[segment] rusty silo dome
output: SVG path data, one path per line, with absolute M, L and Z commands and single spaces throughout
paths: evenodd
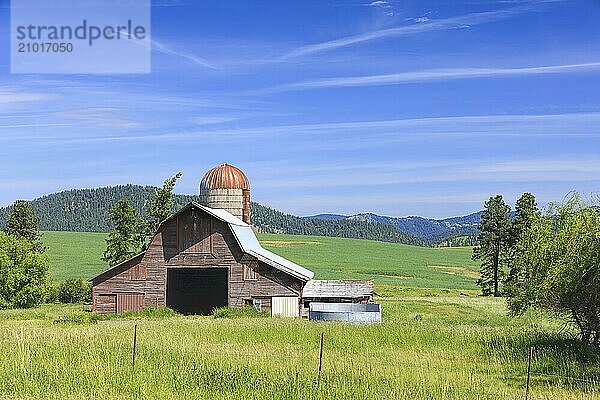
M 250 184 L 245 174 L 238 168 L 229 164 L 224 163 L 209 170 L 204 176 L 199 185 L 200 202 L 209 207 L 223 209 L 247 223 L 250 224 Z
M 200 189 L 235 189 L 250 190 L 249 182 L 245 174 L 238 168 L 229 164 L 225 163 L 208 170 L 200 183 Z

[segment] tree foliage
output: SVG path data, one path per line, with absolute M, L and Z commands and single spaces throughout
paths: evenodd
M 517 244 L 515 262 L 519 274 L 518 278 L 507 286 L 508 306 L 513 314 L 519 314 L 531 307 L 547 309 L 569 317 L 579 328 L 582 340 L 600 346 L 600 212 L 582 199 L 576 194 L 563 205 L 550 205 L 543 216 L 535 214 L 530 225 Z
M 62 303 L 77 303 L 82 302 L 91 301 L 91 283 L 82 279 L 70 279 L 64 281 L 58 286 L 57 295 L 57 300 Z
M 4 230 L 7 234 L 17 238 L 22 238 L 28 241 L 32 244 L 34 250 L 41 253 L 45 252 L 45 248 L 42 243 L 39 229 L 40 221 L 30 202 L 23 200 L 16 200 L 9 210 L 7 220 Z
M 154 234 L 161 222 L 169 217 L 175 211 L 174 188 L 177 181 L 181 176 L 181 172 L 179 172 L 167 180 L 165 180 L 162 188 L 158 188 L 154 190 L 153 197 L 147 208 L 148 223 L 147 230 L 148 235 Z
M 515 205 L 515 213 L 510 226 L 510 244 L 511 248 L 509 272 L 505 282 L 507 284 L 518 279 L 521 275 L 518 269 L 519 267 L 515 264 L 514 259 L 517 254 L 517 243 L 521 240 L 532 225 L 535 219 L 540 216 L 540 211 L 537 205 L 536 200 L 534 195 L 530 193 L 524 193 L 517 201 Z
M 495 195 L 485 202 L 485 207 L 481 217 L 479 228 L 481 232 L 478 238 L 478 245 L 474 248 L 473 259 L 481 261 L 481 266 L 480 270 L 481 276 L 477 283 L 481 288 L 483 295 L 490 295 L 499 296 L 500 292 L 499 287 L 499 282 L 501 281 L 510 252 L 510 208 L 504 201 L 501 195 Z
M 36 250 L 31 242 L 24 238 L 19 238 L 0 232 L 0 308 L 27 308 L 39 305 L 45 297 L 49 276 L 48 272 L 49 264 L 47 256 Z
M 115 228 L 106 240 L 107 248 L 102 259 L 110 265 L 116 265 L 132 257 L 140 251 L 143 241 L 141 221 L 136 217 L 136 213 L 128 200 L 121 199 L 110 209 L 108 218 Z

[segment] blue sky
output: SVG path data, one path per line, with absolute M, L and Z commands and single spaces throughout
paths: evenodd
M 600 178 L 600 1 L 365 1 L 351 0 L 329 1 L 154 1 L 152 13 L 152 74 L 144 75 L 10 75 L 8 1 L 0 0 L 0 131 L 0 205 L 66 189 L 130 183 L 160 185 L 165 178 L 180 170 L 183 174 L 176 191 L 194 194 L 205 170 L 224 161 L 242 168 L 251 180 L 253 200 L 300 216 L 323 212 L 353 213 L 369 211 L 389 215 L 453 216 L 478 211 L 488 197 L 500 192 L 512 204 L 524 190 L 535 193 L 540 204 L 561 200 L 574 189 L 588 196 L 598 193 Z

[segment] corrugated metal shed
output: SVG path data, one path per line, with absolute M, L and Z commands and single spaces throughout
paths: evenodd
M 344 321 L 352 323 L 381 323 L 382 316 L 381 309 L 381 305 L 372 303 L 370 304 L 336 303 L 324 303 L 312 302 L 310 305 L 309 320 L 330 321 Z
M 353 299 L 372 298 L 374 291 L 373 286 L 373 282 L 369 280 L 312 280 L 307 282 L 303 290 L 303 298 L 328 298 Z

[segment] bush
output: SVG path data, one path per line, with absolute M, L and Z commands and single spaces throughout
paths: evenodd
M 44 301 L 47 287 L 49 262 L 47 256 L 36 251 L 33 244 L 24 239 L 16 238 L 0 232 L 0 308 L 28 308 L 37 306 Z
M 54 303 L 58 302 L 59 285 L 54 285 L 50 283 L 46 286 L 45 294 L 43 302 L 47 304 L 52 303 Z
M 72 303 L 87 302 L 91 301 L 91 284 L 83 279 L 69 279 L 61 283 L 58 288 L 57 298 L 59 302 L 64 303 Z

